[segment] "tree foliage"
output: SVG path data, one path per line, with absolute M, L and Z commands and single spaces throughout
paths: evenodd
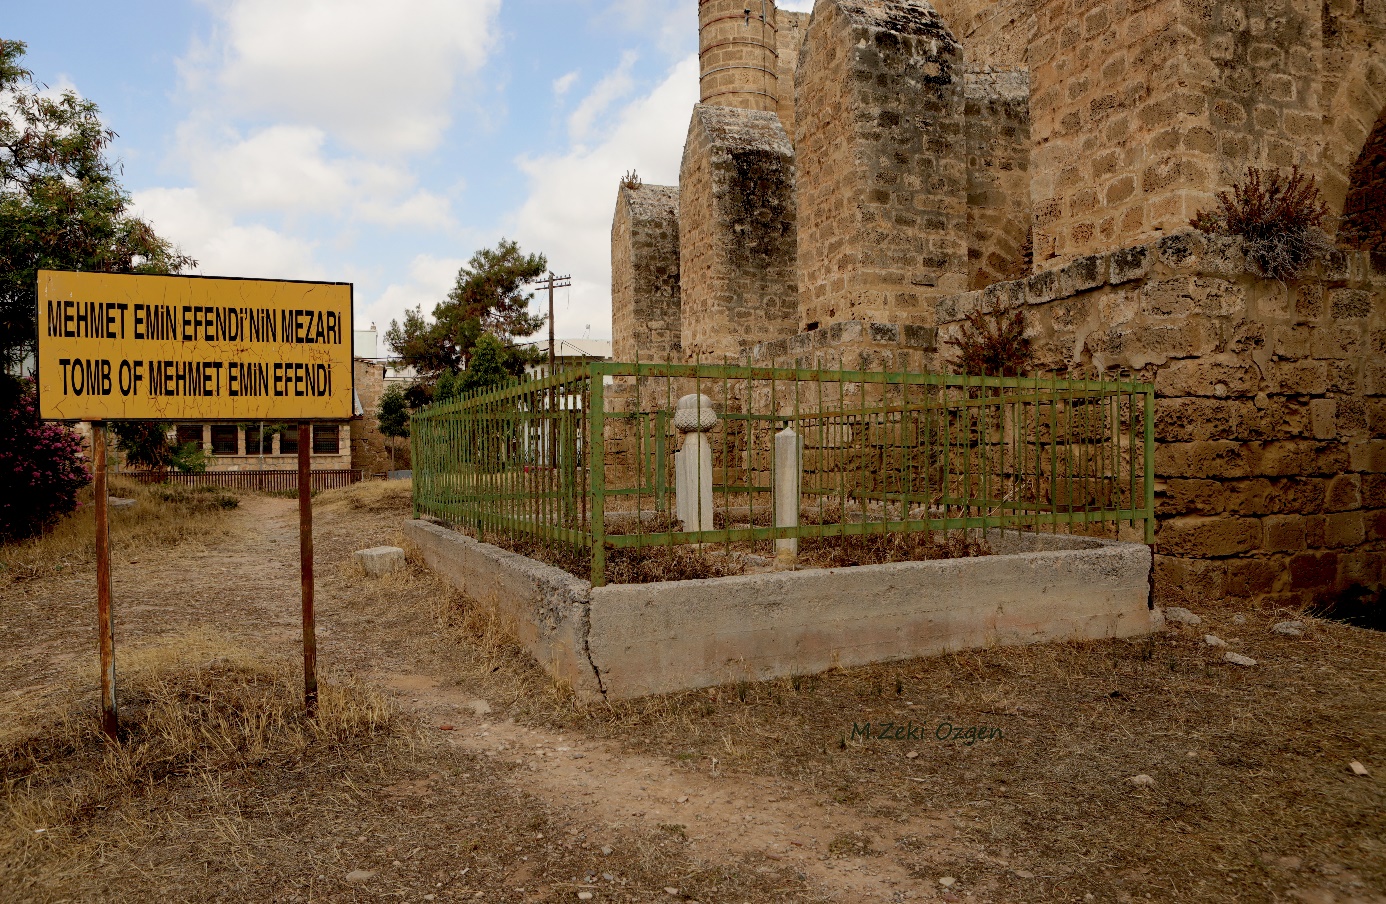
M 0 364 L 8 372 L 32 350 L 36 339 L 37 269 L 126 273 L 170 273 L 197 263 L 157 235 L 147 223 L 128 213 L 130 197 L 118 181 L 118 167 L 106 153 L 116 134 L 101 123 L 98 106 L 68 90 L 56 98 L 44 96 L 32 75 L 21 63 L 26 44 L 0 39 Z
M 116 447 L 124 456 L 125 464 L 132 467 L 154 470 L 164 470 L 170 468 L 187 473 L 199 473 L 206 470 L 209 462 L 207 455 L 199 443 L 188 442 L 180 445 L 169 438 L 169 432 L 165 426 L 154 422 L 126 421 L 110 423 Z
M 431 320 L 424 315 L 420 306 L 406 313 L 403 322 L 393 321 L 385 337 L 403 363 L 414 367 L 430 382 L 443 374 L 467 369 L 476 346 L 485 334 L 497 338 L 504 345 L 507 341 L 534 334 L 546 320 L 528 311 L 532 295 L 527 286 L 545 272 L 548 264 L 543 254 L 525 255 L 514 241 L 502 238 L 495 248 L 478 250 L 459 272 L 454 286 L 444 301 L 435 306 Z
M 513 347 L 507 346 L 493 336 L 484 333 L 477 341 L 467 369 L 458 373 L 446 372 L 440 377 L 435 387 L 433 401 L 440 402 L 455 398 L 467 393 L 475 393 L 502 387 L 518 378 L 523 372 L 525 360 Z
M 410 407 L 404 391 L 397 385 L 392 385 L 382 395 L 377 410 L 377 416 L 380 432 L 385 436 L 395 438 L 404 438 L 410 436 Z
M 75 508 L 77 492 L 91 480 L 82 450 L 82 439 L 63 425 L 42 422 L 38 416 L 35 386 L 31 380 L 9 380 L 0 393 L 0 541 L 24 538 L 43 531 L 58 518 Z

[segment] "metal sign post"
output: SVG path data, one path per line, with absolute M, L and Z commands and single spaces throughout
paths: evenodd
M 307 422 L 298 424 L 298 499 L 300 526 L 300 556 L 302 615 L 302 631 L 305 689 L 305 709 L 309 718 L 316 715 L 318 694 L 316 664 L 316 645 L 314 611 L 314 551 L 312 527 L 311 478 L 311 425 Z
M 103 733 L 111 740 L 117 739 L 118 721 L 115 692 L 114 633 L 111 600 L 110 550 L 108 506 L 107 463 L 107 435 L 105 422 L 91 422 L 94 465 L 94 509 L 96 545 L 98 634 L 101 666 L 101 722 Z

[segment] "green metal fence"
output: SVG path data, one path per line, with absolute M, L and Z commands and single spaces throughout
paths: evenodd
M 603 584 L 609 551 L 631 547 L 713 543 L 746 551 L 771 550 L 776 539 L 1007 527 L 1153 539 L 1153 387 L 1135 382 L 982 377 L 823 368 L 601 363 L 428 407 L 413 416 L 414 510 L 472 530 L 479 536 L 521 537 L 590 558 L 592 583 Z M 674 518 L 675 460 L 681 441 L 672 418 L 678 399 L 690 393 L 709 397 L 720 420 L 711 432 L 714 530 L 687 530 Z M 776 527 L 774 435 L 792 427 L 802 441 L 799 526 Z

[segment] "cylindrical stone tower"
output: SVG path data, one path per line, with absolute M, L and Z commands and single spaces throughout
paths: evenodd
M 699 24 L 702 103 L 774 113 L 778 105 L 776 9 L 774 0 L 699 0 Z

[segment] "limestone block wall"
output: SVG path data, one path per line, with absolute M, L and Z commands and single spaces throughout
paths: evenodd
M 736 356 L 756 343 L 793 334 L 797 330 L 795 165 L 793 150 L 776 114 L 702 104 L 695 106 L 681 166 L 679 207 L 682 349 L 686 359 L 718 360 L 724 355 Z
M 937 331 L 934 327 L 854 321 L 845 321 L 812 331 L 759 344 L 748 351 L 749 362 L 756 365 L 874 371 L 885 369 L 889 371 L 927 372 L 934 369 Z
M 819 0 L 810 24 L 798 68 L 795 144 L 798 164 L 800 322 L 803 329 L 850 319 L 926 325 L 932 324 L 932 298 L 967 287 L 967 229 L 962 48 L 932 8 L 921 0 Z
M 699 0 L 700 80 L 700 99 L 704 103 L 761 111 L 777 111 L 779 103 L 775 0 Z
M 1285 284 L 1246 276 L 1239 244 L 1186 231 L 1151 243 L 1080 259 L 1064 267 L 940 302 L 940 345 L 957 335 L 963 315 L 978 308 L 1023 307 L 1045 368 L 1132 373 L 1156 387 L 1156 594 L 1162 602 L 1239 596 L 1294 606 L 1356 583 L 1378 588 L 1386 555 L 1386 269 L 1374 268 L 1370 254 L 1347 252 L 1301 280 Z
M 777 87 L 778 95 L 777 112 L 788 136 L 793 140 L 795 134 L 796 72 L 800 52 L 811 14 L 778 10 L 776 14 Z
M 1030 275 L 1026 249 L 1030 232 L 1029 175 L 1030 141 L 1029 106 L 1029 78 L 1026 70 L 967 70 L 964 79 L 967 180 L 967 203 L 969 288 L 980 289 L 997 282 Z
M 934 0 L 933 5 L 965 48 L 969 66 L 1013 69 L 1026 67 L 1028 46 L 1035 29 L 1035 8 L 1041 0 Z
M 1042 0 L 1036 7 L 1036 30 L 1028 52 L 1032 89 L 1031 107 L 1034 142 L 1031 188 L 1034 209 L 1036 259 L 1058 265 L 1085 254 L 1143 241 L 1181 227 L 1220 189 L 1237 180 L 1249 165 L 1317 167 L 1324 116 L 1321 104 L 1322 4 L 1305 0 L 1253 0 L 1243 3 L 1188 3 L 1183 0 L 1162 0 L 1136 5 L 1086 0 Z
M 355 388 L 364 412 L 363 416 L 354 422 L 350 435 L 350 467 L 361 470 L 368 474 L 381 473 L 392 469 L 388 443 L 392 442 L 380 432 L 377 415 L 380 399 L 384 392 L 385 365 L 364 359 L 354 359 L 353 372 Z M 407 440 L 395 441 L 397 462 L 402 461 L 401 468 L 408 468 L 409 453 Z
M 646 185 L 633 188 L 623 185 L 619 188 L 612 228 L 612 281 L 613 353 L 617 361 L 648 361 L 681 360 L 681 303 L 679 269 L 678 187 Z

